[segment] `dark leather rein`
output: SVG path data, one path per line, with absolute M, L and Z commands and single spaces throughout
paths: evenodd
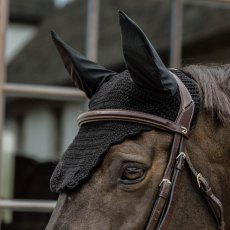
M 154 127 L 174 133 L 174 136 L 168 163 L 165 170 L 163 178 L 159 186 L 159 192 L 146 225 L 146 230 L 162 229 L 160 230 L 166 229 L 171 219 L 173 208 L 173 204 L 175 203 L 178 187 L 178 177 L 185 163 L 196 181 L 206 200 L 211 209 L 217 223 L 217 229 L 224 230 L 225 226 L 222 203 L 220 201 L 213 193 L 211 188 L 205 178 L 201 174 L 196 171 L 191 162 L 186 150 L 186 142 L 189 136 L 190 127 L 194 111 L 194 103 L 188 90 L 177 76 L 173 74 L 177 81 L 179 87 L 181 100 L 179 111 L 175 122 L 156 116 L 140 112 L 124 110 L 99 110 L 91 111 L 81 114 L 78 119 L 79 125 L 82 125 L 88 123 L 109 120 L 115 120 L 133 122 L 149 125 Z

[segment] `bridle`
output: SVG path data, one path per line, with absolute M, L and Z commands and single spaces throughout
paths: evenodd
M 186 141 L 189 137 L 190 127 L 194 111 L 194 103 L 188 90 L 177 76 L 173 74 L 177 81 L 179 88 L 181 101 L 179 111 L 175 122 L 160 117 L 145 113 L 126 110 L 114 110 L 110 109 L 104 110 L 97 110 L 91 111 L 81 114 L 78 118 L 79 126 L 87 123 L 110 120 L 134 122 L 151 126 L 174 133 L 174 136 L 168 163 L 165 170 L 163 178 L 159 186 L 159 192 L 146 225 L 146 230 L 161 229 L 167 229 L 168 224 L 169 224 L 173 209 L 173 203 L 175 202 L 178 188 L 178 177 L 186 162 L 191 173 L 197 181 L 198 186 L 205 196 L 207 202 L 213 213 L 217 223 L 217 229 L 224 230 L 225 226 L 222 202 L 213 194 L 212 190 L 207 181 L 202 175 L 195 170 L 186 150 Z
M 148 125 L 174 133 L 173 141 L 168 161 L 162 181 L 159 185 L 159 189 L 157 197 L 146 225 L 147 230 L 161 229 L 162 230 L 166 229 L 170 221 L 173 210 L 173 204 L 175 203 L 178 189 L 178 178 L 180 173 L 184 167 L 185 162 L 198 185 L 198 186 L 202 192 L 215 218 L 217 225 L 217 229 L 224 230 L 225 226 L 222 202 L 213 194 L 212 190 L 207 181 L 202 175 L 195 170 L 186 150 L 186 142 L 189 137 L 190 127 L 193 116 L 195 105 L 188 90 L 178 77 L 172 73 L 176 79 L 179 88 L 181 101 L 179 111 L 175 122 L 160 117 L 145 113 L 126 110 L 114 110 L 110 109 L 102 110 L 97 110 L 91 111 L 81 114 L 78 118 L 79 126 L 87 123 L 110 120 L 126 121 Z

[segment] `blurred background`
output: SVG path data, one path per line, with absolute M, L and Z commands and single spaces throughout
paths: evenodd
M 167 66 L 174 67 L 197 63 L 230 63 L 230 1 L 194 0 L 175 1 L 171 0 L 144 0 L 140 1 L 126 0 L 98 0 L 90 7 L 90 1 L 82 0 L 4 0 L 8 3 L 8 21 L 5 32 L 5 81 L 8 85 L 21 84 L 40 86 L 70 87 L 72 91 L 73 84 L 67 74 L 50 37 L 50 31 L 54 30 L 68 43 L 91 59 L 96 60 L 101 64 L 116 71 L 122 71 L 125 67 L 122 54 L 120 32 L 117 11 L 119 9 L 127 13 L 145 32 Z M 1 229 L 28 230 L 41 230 L 45 228 L 50 216 L 50 211 L 45 212 L 14 211 L 18 209 L 1 206 L 1 200 L 20 199 L 46 200 L 53 201 L 57 200 L 57 194 L 49 192 L 49 180 L 56 163 L 76 135 L 78 128 L 76 120 L 78 115 L 87 109 L 86 98 L 82 94 L 65 97 L 54 96 L 45 98 L 41 95 L 35 97 L 34 95 L 16 97 L 15 92 L 4 98 L 5 105 L 4 124 L 0 165 L 1 178 L 0 189 L 0 205 Z

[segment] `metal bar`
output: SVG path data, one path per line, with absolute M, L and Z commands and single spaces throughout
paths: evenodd
M 93 61 L 97 61 L 98 51 L 98 35 L 99 15 L 99 6 L 100 0 L 88 0 L 87 7 L 87 16 L 86 35 L 86 57 L 91 60 Z
M 6 37 L 5 39 L 6 32 L 7 20 L 8 16 L 7 12 L 8 12 L 7 0 L 0 0 L 0 86 L 4 85 L 6 73 L 5 52 L 5 43 Z M 5 97 L 3 92 L 4 91 L 0 89 L 0 166 L 2 162 L 2 142 L 3 128 L 5 112 Z M 1 188 L 2 184 L 1 183 L 1 174 L 0 176 L 0 197 L 1 195 L 2 190 Z
M 54 210 L 56 203 L 56 201 L 52 201 L 36 200 L 0 200 L 0 209 L 8 209 L 17 211 L 21 211 L 40 212 L 51 212 Z
M 201 0 L 203 1 L 199 0 L 184 0 L 184 4 L 190 3 L 189 4 L 201 6 L 212 7 L 223 9 L 229 9 L 230 7 L 230 0 Z
M 8 7 L 9 1 L 7 0 L 0 0 L 0 87 L 4 84 L 6 76 L 6 69 L 5 50 L 6 30 L 8 19 Z M 2 162 L 2 156 L 3 134 L 5 115 L 5 96 L 3 90 L 0 89 L 0 198 L 2 195 L 2 176 L 3 174 L 1 173 L 2 167 L 1 168 Z M 0 228 L 1 230 L 2 215 L 1 211 L 0 214 Z
M 230 0 L 210 0 L 208 1 L 221 2 L 230 3 Z
M 86 99 L 86 98 L 85 94 L 81 91 L 73 87 L 69 87 L 51 86 L 46 86 L 42 85 L 38 86 L 27 84 L 19 84 L 7 83 L 2 86 L 2 91 L 8 96 L 31 98 L 31 97 L 38 98 L 48 99 L 63 100 L 82 100 Z
M 181 67 L 182 49 L 182 14 L 183 9 L 182 0 L 172 0 L 171 3 L 171 29 L 170 27 L 171 32 L 170 51 L 170 67 L 173 68 L 179 68 Z

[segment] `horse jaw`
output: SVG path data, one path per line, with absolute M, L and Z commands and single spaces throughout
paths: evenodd
M 172 139 L 172 135 L 161 131 L 153 131 L 142 133 L 138 138 L 129 139 L 118 145 L 113 146 L 107 154 L 96 172 L 94 172 L 89 180 L 81 188 L 76 191 L 71 191 L 61 194 L 46 230 L 69 229 L 69 230 L 76 229 L 82 230 L 85 229 L 103 230 L 121 229 L 131 230 L 136 229 L 143 229 L 147 221 L 157 194 L 159 184 L 162 178 L 164 170 L 166 166 L 167 158 Z M 127 162 L 133 162 L 143 165 L 148 169 L 145 178 L 138 183 L 130 185 L 126 185 L 120 182 L 121 170 Z

